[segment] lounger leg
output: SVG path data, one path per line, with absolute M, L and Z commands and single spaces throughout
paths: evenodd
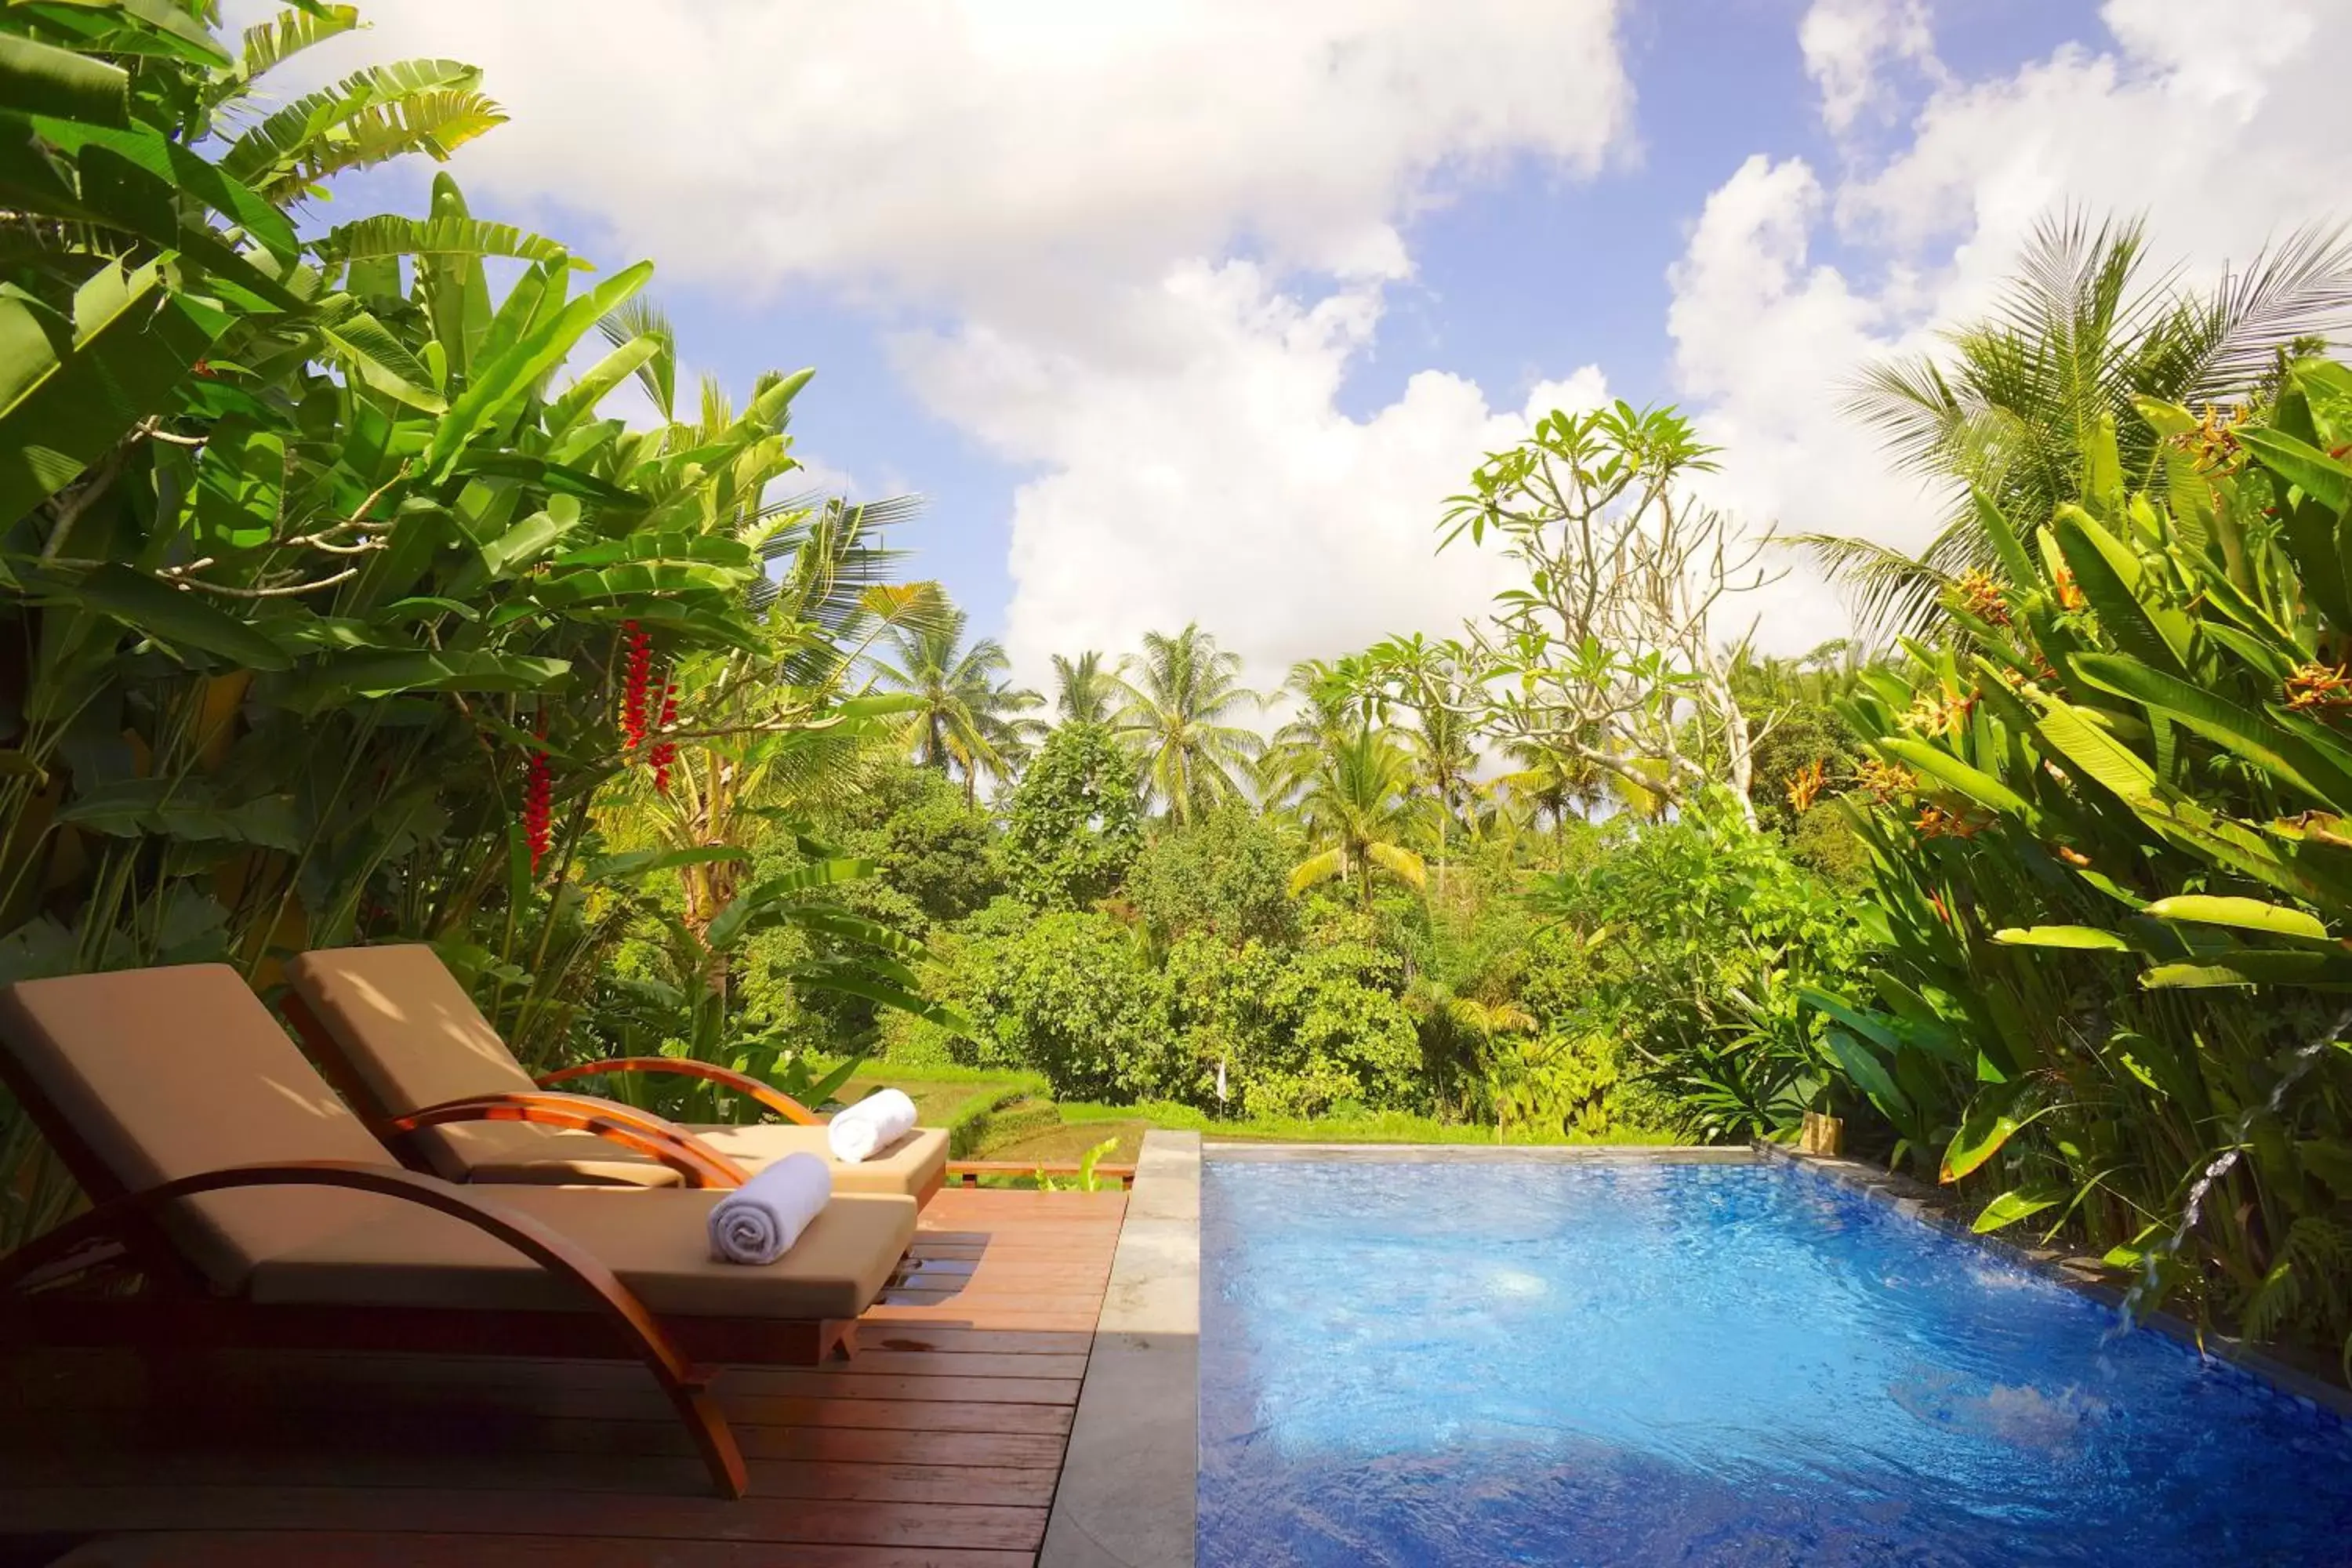
M 731 1501 L 744 1497 L 748 1486 L 745 1462 L 720 1405 L 705 1380 L 688 1384 L 674 1384 L 665 1377 L 664 1387 L 687 1428 L 719 1496 Z

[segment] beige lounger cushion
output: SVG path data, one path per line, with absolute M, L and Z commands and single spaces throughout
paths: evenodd
M 326 1159 L 390 1166 L 389 1153 L 332 1092 L 234 969 L 219 963 L 26 981 L 0 993 L 0 1041 L 124 1189 L 136 1191 L 226 1166 Z M 215 1194 L 195 1199 L 173 1223 L 176 1241 L 224 1289 L 241 1285 L 255 1261 L 341 1229 L 392 1201 L 352 1193 L 289 1188 Z
M 468 1195 L 540 1220 L 587 1247 L 656 1314 L 782 1319 L 855 1318 L 877 1297 L 916 1233 L 917 1206 L 909 1197 L 837 1195 L 778 1263 L 760 1268 L 710 1261 L 706 1231 L 708 1209 L 724 1194 L 704 1191 L 635 1193 L 583 1188 L 514 1186 Z M 587 1310 L 592 1303 L 495 1238 L 431 1211 L 413 1207 L 324 1237 L 257 1266 L 250 1290 L 257 1301 L 489 1309 Z
M 623 1145 L 587 1132 L 522 1123 L 478 1123 L 480 1137 L 467 1140 L 467 1180 L 482 1183 L 631 1187 L 674 1187 L 685 1184 L 677 1171 Z
M 829 1160 L 835 1193 L 879 1193 L 918 1195 L 943 1181 L 950 1138 L 945 1129 L 918 1128 L 871 1159 L 853 1164 L 831 1160 L 825 1127 L 775 1124 L 735 1126 L 695 1124 L 688 1130 L 739 1163 L 752 1168 L 762 1166 L 794 1152 L 807 1152 Z
M 342 1046 L 342 1054 L 382 1113 L 397 1118 L 445 1102 L 494 1094 L 536 1092 L 537 1086 L 434 950 L 419 943 L 312 951 L 291 961 L 285 971 L 294 990 Z M 562 1131 L 513 1123 L 472 1122 L 426 1129 L 414 1139 L 439 1175 L 465 1181 L 479 1160 L 507 1156 L 529 1140 L 560 1138 Z
M 943 1183 L 949 1134 L 942 1129 L 916 1129 L 877 1157 L 857 1163 L 832 1162 L 824 1128 L 781 1124 L 696 1124 L 686 1129 L 743 1167 L 755 1171 L 791 1152 L 806 1152 L 829 1160 L 835 1192 L 918 1196 Z M 490 1124 L 494 1132 L 521 1134 L 472 1165 L 471 1179 L 478 1183 L 665 1187 L 684 1184 L 676 1170 L 588 1133 L 558 1132 L 553 1139 L 537 1135 L 550 1131 L 519 1124 Z

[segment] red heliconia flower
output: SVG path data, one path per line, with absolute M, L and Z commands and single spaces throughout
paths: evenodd
M 652 748 L 650 761 L 656 791 L 665 795 L 668 794 L 670 771 L 677 750 L 675 742 L 662 739 Z M 677 716 L 677 690 L 675 685 L 667 681 L 663 684 L 659 713 L 659 727 L 666 731 L 675 723 Z
M 647 704 L 651 663 L 651 640 L 634 618 L 623 624 L 627 646 L 621 722 L 626 752 L 635 752 L 643 742 L 647 730 Z
M 530 858 L 530 871 L 535 877 L 552 843 L 551 820 L 552 772 L 551 757 L 543 746 L 534 746 L 530 751 L 528 763 L 522 810 L 522 823 Z M 536 731 L 541 741 L 545 739 L 545 719 L 541 714 Z

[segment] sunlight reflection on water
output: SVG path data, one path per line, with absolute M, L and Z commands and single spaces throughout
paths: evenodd
M 1212 1164 L 1203 1176 L 1201 1563 L 1213 1565 L 1558 1563 L 2133 1564 L 2137 1568 L 2352 1563 L 2352 1441 L 2339 1422 L 2199 1363 L 2177 1344 L 2147 1333 L 2104 1346 L 2105 1311 L 2042 1279 L 1802 1173 L 1770 1168 L 1657 1164 Z

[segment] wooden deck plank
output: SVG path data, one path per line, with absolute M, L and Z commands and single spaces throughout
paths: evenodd
M 600 1538 L 721 1539 L 779 1543 L 962 1546 L 1033 1552 L 1043 1538 L 1046 1508 L 966 1504 L 706 1498 L 583 1492 L 470 1492 L 376 1488 L 204 1487 L 166 1493 L 146 1486 L 10 1489 L 5 1495 L 13 1530 L 56 1534 L 187 1528 L 352 1529 L 403 1532 L 575 1534 Z
M 456 1568 L 599 1568 L 618 1563 L 723 1568 L 784 1561 L 812 1568 L 1007 1568 L 1034 1562 L 1066 1442 L 1126 1195 L 985 1190 L 944 1192 L 925 1212 L 904 1282 L 860 1324 L 858 1358 L 818 1369 L 726 1367 L 715 1386 L 749 1461 L 750 1497 L 731 1504 L 702 1495 L 703 1478 L 663 1399 L 639 1368 L 611 1363 L 255 1353 L 206 1368 L 215 1404 L 194 1423 L 152 1409 L 137 1363 L 119 1354 L 0 1358 L 0 1398 L 19 1418 L 0 1435 L 0 1536 L 100 1537 L 66 1560 L 75 1568 L 279 1562 L 360 1566 L 428 1561 Z
M 614 1457 L 551 1453 L 436 1457 L 412 1451 L 288 1451 L 270 1454 L 268 1473 L 272 1486 L 329 1489 L 356 1487 L 391 1490 L 532 1492 L 576 1491 L 692 1496 L 707 1480 L 699 1461 L 682 1455 Z M 824 1461 L 753 1466 L 748 1492 L 754 1498 L 890 1502 L 940 1502 L 1040 1507 L 1050 1505 L 1057 1472 L 1051 1467 Z M 254 1479 L 255 1467 L 247 1454 L 178 1452 L 170 1454 L 35 1455 L 9 1460 L 9 1486 L 29 1489 L 232 1488 Z
M 216 1484 L 264 1475 L 289 1485 L 378 1484 L 388 1486 L 446 1485 L 471 1489 L 604 1489 L 691 1493 L 704 1484 L 705 1473 L 684 1439 L 649 1424 L 551 1423 L 489 1433 L 488 1441 L 454 1441 L 446 1422 L 371 1422 L 362 1433 L 319 1422 L 282 1426 L 231 1446 L 188 1445 L 160 1449 L 130 1434 L 89 1427 L 40 1448 L 8 1449 L 0 1459 L 8 1485 Z M 1043 1471 L 1048 1490 L 1066 1441 L 1063 1433 L 828 1426 L 742 1428 L 737 1436 L 748 1460 L 778 1462 L 752 1466 L 751 1489 L 771 1495 L 799 1495 L 792 1479 L 769 1482 L 770 1474 L 794 1466 L 879 1466 L 1025 1472 L 1005 1485 L 1024 1489 L 1035 1483 L 1024 1477 Z
M 299 1564 L 304 1568 L 414 1568 L 421 1562 L 448 1568 L 778 1568 L 779 1555 L 772 1544 L 726 1542 L 601 1541 L 553 1536 L 483 1536 L 324 1531 L 225 1531 L 212 1533 L 166 1532 L 120 1536 L 85 1547 L 55 1563 L 51 1568 L 262 1568 L 266 1565 Z M 803 1544 L 792 1551 L 791 1568 L 1029 1568 L 1034 1554 L 1027 1552 Z

